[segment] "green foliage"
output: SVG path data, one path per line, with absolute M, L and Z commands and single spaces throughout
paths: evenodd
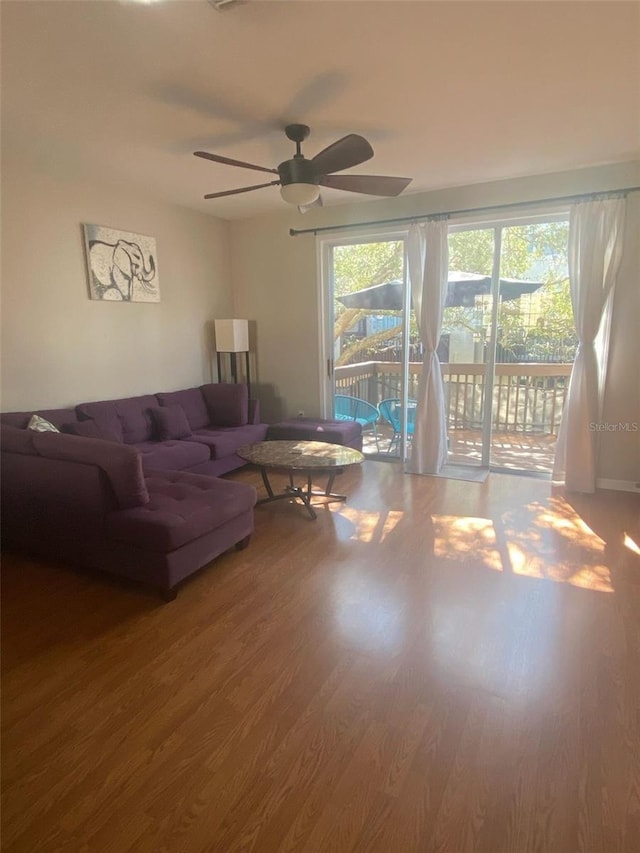
M 404 241 L 395 240 L 338 246 L 333 249 L 334 296 L 340 296 L 389 281 L 402 279 L 404 264 Z M 349 337 L 347 332 L 371 312 L 355 309 L 347 309 L 340 303 L 335 300 L 334 340 L 342 337 L 343 348 L 336 361 L 337 365 L 352 363 L 358 361 L 359 353 L 376 345 L 400 335 L 402 326 L 364 338 Z M 392 312 L 375 312 L 385 314 Z
M 566 263 L 566 250 L 568 238 L 568 221 L 510 226 L 502 230 L 501 276 L 505 278 L 534 279 L 545 284 L 539 291 L 539 316 L 533 319 L 525 313 L 519 300 L 501 303 L 499 314 L 499 342 L 503 350 L 515 357 L 547 359 L 558 355 L 558 342 L 564 342 L 566 351 L 564 358 L 572 359 L 575 335 Z M 336 297 L 391 280 L 402 279 L 404 267 L 404 240 L 390 240 L 334 247 L 333 255 L 333 273 L 334 293 Z M 449 236 L 449 269 L 491 276 L 493 261 L 493 228 L 451 232 Z M 344 347 L 337 363 L 350 363 L 358 360 L 358 353 L 400 336 L 401 326 L 359 340 L 347 334 L 369 312 L 345 308 L 336 300 L 334 334 L 336 339 L 341 337 Z M 476 333 L 486 334 L 490 314 L 474 309 L 455 307 L 446 309 L 443 331 L 464 327 Z M 412 315 L 410 334 L 412 339 L 417 339 L 417 329 Z M 377 315 L 391 312 L 376 311 Z
M 453 232 L 449 234 L 449 269 L 452 270 L 469 272 L 484 275 L 491 275 L 493 260 L 493 229 Z
M 384 241 L 334 247 L 333 255 L 334 295 L 341 296 L 371 286 L 393 280 L 402 279 L 404 260 L 404 241 Z

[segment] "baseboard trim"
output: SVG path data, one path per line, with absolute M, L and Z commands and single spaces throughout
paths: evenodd
M 597 488 L 602 489 L 640 493 L 640 482 L 603 478 L 605 479 L 597 479 L 596 484 Z

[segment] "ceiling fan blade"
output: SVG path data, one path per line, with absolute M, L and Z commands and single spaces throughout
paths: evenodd
M 279 185 L 281 181 L 273 181 L 267 183 L 236 189 L 214 193 L 206 194 L 203 199 L 212 199 L 251 191 L 270 186 Z
M 194 155 L 205 159 L 224 164 L 270 173 L 278 174 L 277 169 L 267 168 L 252 164 L 201 151 L 195 151 Z
M 372 147 L 366 139 L 356 134 L 350 134 L 335 142 L 317 154 L 311 161 L 316 169 L 316 173 L 320 176 L 339 171 L 358 165 L 370 159 L 374 153 Z
M 388 197 L 396 196 L 400 194 L 413 179 L 409 178 L 368 175 L 329 175 L 319 178 L 319 184 L 331 188 L 366 194 Z
M 307 212 L 311 209 L 315 207 L 323 207 L 323 202 L 320 194 L 317 199 L 309 204 L 305 205 L 298 205 L 298 211 L 303 214 Z

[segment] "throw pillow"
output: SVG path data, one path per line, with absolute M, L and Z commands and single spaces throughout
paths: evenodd
M 33 414 L 26 428 L 38 432 L 60 432 L 60 430 L 52 423 L 39 415 Z
M 173 439 L 180 439 L 192 436 L 192 431 L 183 408 L 180 404 L 173 404 L 168 406 L 159 407 L 151 409 L 159 439 L 162 441 Z

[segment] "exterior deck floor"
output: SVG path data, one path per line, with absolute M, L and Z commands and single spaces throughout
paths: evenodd
M 491 467 L 546 474 L 550 474 L 552 470 L 557 436 L 528 433 L 512 432 L 494 432 L 492 436 L 491 455 Z M 450 446 L 449 463 L 459 465 L 463 464 L 477 466 L 481 463 L 482 435 L 480 430 L 469 429 L 467 430 L 451 430 L 449 434 Z M 378 424 L 378 447 L 373 432 L 365 432 L 363 450 L 366 456 L 378 454 L 382 458 L 397 458 L 398 452 L 397 443 L 389 453 L 393 433 L 391 428 L 386 425 Z

